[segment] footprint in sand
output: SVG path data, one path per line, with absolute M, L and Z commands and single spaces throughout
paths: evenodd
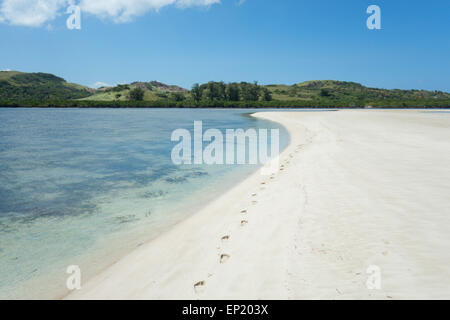
M 230 236 L 228 235 L 224 236 L 221 238 L 221 240 L 223 243 L 227 242 L 230 238 Z
M 240 212 L 240 213 L 244 215 L 247 214 L 247 210 L 245 209 Z
M 194 289 L 197 295 L 198 294 L 199 294 L 205 291 L 206 282 L 205 281 L 201 281 L 194 284 Z
M 257 195 L 258 194 L 254 193 L 253 192 L 252 197 L 256 197 Z
M 230 256 L 227 254 L 222 254 L 220 257 L 220 263 L 223 264 L 227 262 L 229 260 Z
M 243 227 L 247 225 L 248 223 L 248 221 L 246 220 L 242 220 L 241 223 L 242 228 Z

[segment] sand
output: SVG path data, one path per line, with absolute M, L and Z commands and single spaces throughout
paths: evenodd
M 291 133 L 291 143 L 280 157 L 280 169 L 272 178 L 256 173 L 156 239 L 140 247 L 98 275 L 82 285 L 82 289 L 69 294 L 68 299 L 450 299 L 450 114 L 407 111 L 356 110 L 332 112 L 262 112 L 255 116 L 279 122 Z M 367 283 L 368 277 L 380 280 L 380 289 L 369 290 Z M 366 273 L 371 266 L 380 269 L 379 278 Z

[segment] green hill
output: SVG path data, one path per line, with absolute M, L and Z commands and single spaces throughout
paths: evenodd
M 92 90 L 86 87 L 79 85 L 66 82 L 65 80 L 51 74 L 41 73 L 23 73 L 15 71 L 0 71 L 0 100 L 18 101 L 29 100 L 66 100 L 83 98 L 93 94 Z
M 183 99 L 187 99 L 189 95 L 189 91 L 178 86 L 170 85 L 155 81 L 149 82 L 134 82 L 130 84 L 118 85 L 114 87 L 104 87 L 100 88 L 92 95 L 83 99 L 83 100 L 94 101 L 125 101 L 129 100 L 129 94 L 131 90 L 138 88 L 144 90 L 144 101 L 155 101 L 163 99 L 169 99 L 175 95 L 181 95 Z
M 421 106 L 420 102 L 441 101 L 450 101 L 450 94 L 445 92 L 437 91 L 415 90 L 400 90 L 396 89 L 392 90 L 371 88 L 366 87 L 358 83 L 329 80 L 320 80 L 315 81 L 308 81 L 290 86 L 282 85 L 273 85 L 265 86 L 271 91 L 274 100 L 289 101 L 309 101 L 326 102 L 326 104 L 331 104 L 336 103 L 350 106 L 355 105 L 375 105 L 373 106 L 387 105 L 394 102 L 397 104 L 402 102 L 406 103 L 415 101 L 416 105 Z

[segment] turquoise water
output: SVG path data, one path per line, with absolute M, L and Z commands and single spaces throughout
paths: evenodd
M 171 151 L 175 143 L 170 141 L 172 131 L 179 128 L 193 129 L 194 120 L 202 120 L 204 129 L 213 128 L 221 129 L 280 128 L 282 147 L 286 146 L 289 138 L 285 130 L 277 124 L 247 116 L 251 110 L 203 110 L 73 109 L 0 109 L 0 298 L 53 298 L 65 295 L 66 268 L 70 265 L 80 265 L 83 281 L 106 267 L 134 248 L 151 239 L 194 212 L 198 207 L 256 170 L 256 166 L 246 165 L 222 166 L 174 166 L 171 161 Z

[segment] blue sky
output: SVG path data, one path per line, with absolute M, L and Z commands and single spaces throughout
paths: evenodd
M 307 80 L 326 79 L 353 81 L 372 87 L 409 89 L 450 90 L 450 0 L 415 1 L 397 0 L 393 1 L 331 0 L 245 0 L 116 0 L 117 8 L 112 7 L 110 0 L 82 0 L 82 30 L 68 30 L 66 26 L 68 15 L 64 14 L 67 0 L 47 0 L 50 4 L 44 12 L 22 9 L 33 7 L 37 0 L 0 0 L 0 69 L 53 73 L 70 81 L 91 86 L 99 81 L 109 84 L 156 80 L 189 88 L 194 82 L 221 81 L 258 81 L 263 84 L 278 83 L 292 84 Z M 382 16 L 382 30 L 370 30 L 366 27 L 367 7 L 372 4 L 380 5 Z

